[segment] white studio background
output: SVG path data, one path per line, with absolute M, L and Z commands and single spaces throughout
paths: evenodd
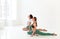
M 17 2 L 18 7 L 18 11 L 16 12 L 18 12 L 18 16 L 20 24 L 26 26 L 27 17 L 30 13 L 31 14 L 37 17 L 38 21 L 37 20 L 38 24 L 38 29 L 40 27 L 41 28 L 45 28 L 50 32 L 58 32 L 59 34 L 60 22 L 60 1 L 58 0 L 18 0 L 18 4 Z
M 6 26 L 12 26 L 13 24 L 13 20 L 17 21 L 16 20 L 17 10 L 17 4 L 16 6 L 17 2 L 16 0 L 0 0 L 0 28 L 2 28 Z
M 38 20 L 37 23 L 38 21 L 38 29 L 40 27 L 41 28 L 45 28 L 49 31 L 51 32 L 55 32 L 60 33 L 59 31 L 60 27 L 60 0 L 0 0 L 0 28 L 6 26 L 16 26 L 23 25 L 25 27 L 26 26 L 27 18 L 28 15 L 31 14 L 34 16 L 36 16 Z
M 1 38 L 0 39 L 10 39 L 10 33 L 9 33 L 7 28 L 5 27 L 8 27 L 13 26 L 13 22 L 16 22 L 17 18 L 16 20 L 17 12 L 17 7 L 16 3 L 17 5 L 17 0 L 0 0 L 0 36 Z
M 44 28 L 48 30 L 48 32 L 56 32 L 59 35 L 60 34 L 60 31 L 59 31 L 60 30 L 60 0 L 0 0 L 0 28 L 4 28 L 5 26 L 9 26 L 8 29 L 5 31 L 4 35 L 5 34 L 4 37 L 2 36 L 3 39 L 7 38 L 10 39 L 11 37 L 13 37 L 13 34 L 14 34 L 14 36 L 17 36 L 18 37 L 17 35 L 15 35 L 15 33 L 19 35 L 20 38 L 20 34 L 19 33 L 21 33 L 21 31 L 20 30 L 18 31 L 19 33 L 16 33 L 17 31 L 15 30 L 16 32 L 13 31 L 14 30 L 14 28 L 11 29 L 11 27 L 10 26 L 23 26 L 23 27 L 26 27 L 27 24 L 26 23 L 27 23 L 27 18 L 29 14 L 32 14 L 32 15 L 37 17 L 38 28 Z M 19 29 L 22 29 L 19 27 Z M 15 29 L 17 29 L 17 27 Z M 12 30 L 11 32 L 10 30 Z M 9 30 L 7 31 L 7 30 Z M 13 33 L 11 34 L 11 33 Z M 10 37 L 10 36 L 12 36 Z M 19 32 L 20 31 L 20 32 Z M 13 32 L 14 32 L 14 33 Z M 23 37 L 23 36 L 22 36 Z M 15 37 L 14 38 L 15 38 Z

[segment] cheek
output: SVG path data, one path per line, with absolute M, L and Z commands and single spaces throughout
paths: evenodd
M 29 19 L 31 18 L 29 17 L 28 17 Z
M 32 19 L 33 21 L 35 20 L 33 19 Z
M 34 19 L 33 18 L 33 20 L 34 20 Z

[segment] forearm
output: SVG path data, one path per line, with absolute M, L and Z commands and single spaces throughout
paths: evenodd
M 27 25 L 31 25 L 31 22 L 28 22 Z
M 33 29 L 33 31 L 32 35 L 34 35 L 36 31 L 36 29 Z

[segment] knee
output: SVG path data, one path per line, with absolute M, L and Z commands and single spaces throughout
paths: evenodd
M 27 34 L 32 35 L 32 32 L 27 32 Z

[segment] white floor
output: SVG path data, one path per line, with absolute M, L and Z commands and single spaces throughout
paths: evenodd
M 36 36 L 30 37 L 32 36 L 27 35 L 26 31 L 23 31 L 22 28 L 24 27 L 20 26 L 11 27 L 13 26 L 9 27 L 5 27 L 4 29 L 0 30 L 1 39 L 60 39 L 60 35 L 56 36 Z

